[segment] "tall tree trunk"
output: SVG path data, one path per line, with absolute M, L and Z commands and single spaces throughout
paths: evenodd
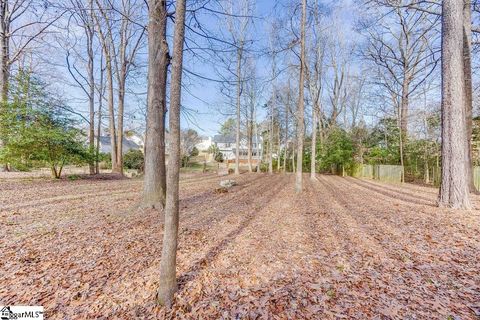
M 408 122 L 409 100 L 410 81 L 409 78 L 410 77 L 407 72 L 404 72 L 404 77 L 402 85 L 401 105 L 400 108 L 400 128 L 403 133 L 404 137 L 407 137 L 408 131 Z
M 279 173 L 281 168 L 281 130 L 280 120 L 279 123 L 277 127 L 277 173 Z
M 98 97 L 97 130 L 96 142 L 95 165 L 95 170 L 96 174 L 100 173 L 99 163 L 100 159 L 99 160 L 100 152 L 100 141 L 102 122 L 102 112 L 104 93 L 104 71 L 105 71 L 103 63 L 103 54 L 100 59 L 100 75 L 99 84 L 97 89 L 98 93 Z
M 287 171 L 287 166 L 288 146 L 289 126 L 289 115 L 290 107 L 289 109 L 290 103 L 290 79 L 288 82 L 287 101 L 285 105 L 285 128 L 284 147 L 284 151 L 283 170 L 284 175 Z
M 404 139 L 405 135 L 402 129 L 402 124 L 400 127 L 399 140 L 399 144 L 400 160 L 400 164 L 402 168 L 401 181 L 401 182 L 405 182 L 405 175 L 404 170 L 405 172 L 404 159 Z
M 252 138 L 253 133 L 252 132 L 253 130 L 251 121 L 248 118 L 247 121 L 247 140 L 248 144 L 247 148 L 248 158 L 248 170 L 251 174 L 252 170 L 253 172 L 252 167 Z
M 105 55 L 106 63 L 107 89 L 108 93 L 108 100 L 109 122 L 109 126 L 111 146 L 111 155 L 112 173 L 117 169 L 117 158 L 116 135 L 115 119 L 114 100 L 114 96 L 113 77 L 111 60 L 110 53 L 106 51 Z
M 115 127 L 115 109 L 113 103 L 114 103 L 113 96 L 113 83 L 112 64 L 110 58 L 106 57 L 107 84 L 108 96 L 108 117 L 110 133 L 110 140 L 111 148 L 110 152 L 112 163 L 112 171 L 115 172 L 117 165 L 117 144 L 116 133 L 117 131 Z
M 10 1 L 1 1 L 0 4 L 0 64 L 0 98 L 3 103 L 7 102 L 8 98 L 9 81 L 10 67 L 9 37 L 10 33 L 10 15 L 8 6 Z
M 317 121 L 318 117 L 317 112 L 317 106 L 313 106 L 312 109 L 312 131 L 311 158 L 311 167 L 310 178 L 312 179 L 316 179 L 316 151 L 317 131 Z
M 169 140 L 169 156 L 167 176 L 167 189 L 165 211 L 165 220 L 162 253 L 160 265 L 160 281 L 157 299 L 160 304 L 169 306 L 172 303 L 174 294 L 177 289 L 176 272 L 176 255 L 178 239 L 179 209 L 179 168 L 181 159 L 180 152 L 180 117 L 181 97 L 182 75 L 183 51 L 185 35 L 185 22 L 186 0 L 176 0 L 176 13 L 175 28 L 173 42 L 173 50 L 172 72 L 170 96 L 170 103 L 169 126 L 170 131 Z
M 425 161 L 424 166 L 424 182 L 425 184 L 429 184 L 430 182 L 429 168 L 428 161 Z M 427 158 L 427 157 L 428 156 L 424 157 Z
M 1 54 L 0 61 L 1 64 L 0 69 L 0 96 L 3 103 L 7 102 L 8 100 L 9 81 L 10 67 L 8 55 L 9 55 L 8 44 L 8 38 L 3 36 L 0 41 L 2 47 L 0 53 Z
M 443 13 L 442 26 L 442 174 L 439 198 L 439 206 L 461 209 L 469 209 L 471 205 L 469 197 L 469 188 L 467 174 L 467 164 L 465 160 L 465 155 L 468 151 L 467 142 L 467 130 L 465 126 L 466 113 L 465 108 L 465 99 L 463 67 L 464 53 L 463 48 L 464 44 L 463 40 L 464 32 L 463 11 L 464 7 L 463 0 L 444 0 L 442 6 Z
M 302 182 L 303 174 L 303 144 L 305 127 L 304 120 L 304 99 L 305 65 L 305 35 L 306 13 L 306 0 L 302 0 L 302 10 L 301 33 L 301 47 L 300 66 L 299 89 L 299 93 L 297 113 L 297 159 L 296 178 L 295 189 L 296 193 L 301 193 L 303 188 L 303 180 Z
M 258 127 L 257 120 L 256 107 L 254 103 L 253 108 L 253 124 L 255 132 L 256 158 L 256 172 L 259 173 L 260 173 L 261 156 L 261 152 L 260 148 L 259 139 Z
M 464 0 L 463 19 L 464 17 L 463 40 L 463 69 L 464 73 L 465 95 L 466 124 L 467 132 L 467 141 L 468 153 L 466 154 L 467 168 L 467 176 L 470 192 L 477 192 L 474 182 L 473 175 L 473 167 L 472 136 L 472 111 L 473 107 L 472 88 L 472 64 L 471 60 L 472 46 L 471 48 L 472 39 L 471 4 L 471 0 Z
M 113 78 L 112 59 L 113 45 L 110 37 L 107 38 L 102 29 L 101 24 L 94 10 L 92 10 L 92 16 L 95 21 L 96 26 L 102 48 L 104 59 L 105 57 L 106 85 L 106 89 L 108 93 L 108 99 L 107 97 L 108 105 L 109 128 L 111 147 L 110 153 L 111 157 L 112 173 L 117 169 L 117 158 L 116 135 L 115 121 L 114 98 L 114 89 Z M 100 4 L 96 0 L 97 5 Z
M 116 155 L 117 157 L 116 166 L 113 171 L 122 175 L 123 175 L 123 130 L 124 114 L 125 92 L 125 81 L 126 73 L 125 76 L 121 76 L 119 80 L 118 97 L 117 123 L 116 132 L 116 146 L 117 150 Z M 124 71 L 122 68 L 122 74 Z
M 287 166 L 288 148 L 288 136 L 285 136 L 284 141 L 284 150 L 283 167 L 283 173 L 285 174 L 287 171 Z M 286 122 L 286 129 L 285 131 L 288 135 L 288 122 Z M 287 118 L 288 120 L 288 115 Z
M 268 170 L 269 174 L 273 174 L 273 145 L 274 125 L 274 110 L 275 106 L 274 106 L 276 99 L 276 92 L 275 85 L 273 85 L 273 97 L 270 110 L 270 123 L 269 128 L 270 126 L 269 135 L 269 165 Z
M 9 10 L 8 6 L 9 1 L 1 1 L 0 4 L 0 68 L 0 108 L 3 108 L 3 104 L 8 102 L 9 77 L 10 69 L 9 44 L 10 25 Z M 6 173 L 10 171 L 10 167 L 8 163 L 5 163 L 3 169 Z M 3 143 L 0 136 L 0 147 Z
M 87 41 L 88 61 L 87 66 L 89 81 L 89 148 L 91 159 L 89 162 L 89 172 L 91 175 L 95 174 L 95 161 L 93 156 L 95 153 L 95 90 L 94 67 L 93 39 L 93 31 L 89 26 L 87 33 Z
M 166 182 L 165 151 L 165 121 L 166 99 L 167 74 L 169 62 L 169 52 L 166 37 L 167 15 L 166 4 L 166 0 L 150 0 L 150 11 L 148 40 L 149 56 L 148 87 L 147 118 L 146 138 L 145 147 L 145 171 L 144 180 L 143 201 L 142 205 L 147 207 L 162 208 L 165 204 Z
M 97 115 L 98 116 L 97 121 L 97 132 L 96 141 L 95 162 L 95 173 L 98 174 L 100 173 L 99 163 L 100 147 L 101 125 L 102 127 L 102 108 L 103 96 L 102 92 L 103 82 L 103 71 L 101 71 L 100 82 L 100 86 L 99 99 Z
M 241 76 L 241 63 L 243 52 L 243 45 L 242 42 L 237 50 L 237 68 L 236 72 L 237 80 L 236 106 L 236 140 L 235 163 L 235 174 L 238 175 L 240 174 L 239 165 L 240 167 L 240 132 L 241 120 L 240 116 L 241 112 L 241 93 L 242 89 Z

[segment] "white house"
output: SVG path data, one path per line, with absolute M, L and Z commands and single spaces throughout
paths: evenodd
M 124 154 L 131 150 L 138 150 L 143 151 L 143 143 L 141 144 L 137 144 L 134 139 L 131 139 L 131 137 L 126 137 L 125 134 L 123 138 L 122 153 Z M 110 153 L 111 151 L 111 141 L 110 136 L 100 136 L 100 152 L 103 153 Z
M 236 154 L 236 136 L 214 135 L 213 142 L 222 154 L 224 159 L 230 162 L 235 160 Z M 251 154 L 253 162 L 258 162 L 262 156 L 262 149 L 263 141 L 261 137 L 258 137 L 258 145 L 255 137 L 253 137 Z M 248 158 L 248 142 L 246 136 L 240 136 L 240 144 L 239 148 L 240 160 L 243 163 L 247 162 Z
M 211 137 L 201 136 L 200 139 L 202 140 L 194 146 L 200 151 L 207 151 L 212 145 L 213 144 L 212 139 Z

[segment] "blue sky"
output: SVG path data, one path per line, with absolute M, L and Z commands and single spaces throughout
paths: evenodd
M 192 128 L 203 134 L 212 136 L 217 133 L 221 125 L 228 117 L 220 113 L 218 110 L 224 108 L 223 104 L 226 98 L 219 93 L 219 84 L 213 81 L 193 77 L 185 90 L 183 90 L 183 105 L 188 108 L 188 116 L 185 111 L 182 120 L 182 126 Z M 254 19 L 255 28 L 252 33 L 246 38 L 252 38 L 257 40 L 259 45 L 266 44 L 266 20 L 271 13 L 275 5 L 280 4 L 280 1 L 273 1 L 263 0 L 255 2 L 256 10 L 254 15 L 259 18 Z M 208 78 L 218 79 L 212 64 L 198 64 L 192 65 L 187 62 L 188 68 L 192 68 L 192 71 Z M 260 78 L 262 75 L 262 70 L 268 70 L 268 61 L 261 57 L 256 60 Z M 219 30 L 220 25 L 215 25 L 215 21 L 206 17 L 204 21 L 208 27 Z M 262 115 L 260 113 L 258 117 L 260 119 Z
M 200 134 L 212 136 L 217 133 L 221 125 L 228 117 L 219 111 L 224 110 L 228 99 L 219 92 L 219 83 L 201 78 L 187 75 L 184 79 L 184 89 L 182 93 L 182 102 L 184 109 L 182 120 L 182 127 L 196 129 Z M 254 26 L 246 38 L 255 39 L 256 53 L 249 53 L 254 56 L 257 69 L 257 75 L 262 81 L 270 77 L 271 71 L 269 59 L 258 52 L 259 47 L 268 45 L 269 22 L 271 17 L 277 17 L 273 10 L 286 11 L 285 5 L 295 4 L 294 0 L 271 1 L 267 0 L 255 1 Z M 138 56 L 139 65 L 143 66 L 137 76 L 129 80 L 126 99 L 125 129 L 133 129 L 140 132 L 144 130 L 146 99 L 146 63 L 147 55 L 146 46 Z M 69 75 L 65 67 L 65 53 L 62 48 L 58 48 L 57 52 L 48 57 L 55 57 L 57 65 L 64 78 L 58 82 L 59 89 L 74 108 L 87 115 L 88 113 L 85 95 L 76 85 Z M 185 65 L 189 70 L 205 78 L 216 79 L 220 78 L 215 71 L 215 60 L 205 61 L 205 56 L 200 59 L 192 58 L 192 53 L 187 51 L 185 55 Z M 202 27 L 215 33 L 221 32 L 223 25 L 219 22 L 219 18 L 203 13 L 198 15 Z M 266 85 L 259 103 L 262 105 L 267 101 L 270 89 L 269 85 L 264 81 Z M 339 1 L 327 0 L 320 3 L 343 4 L 347 6 L 351 4 L 350 0 Z M 347 24 L 352 20 L 352 16 L 342 15 L 342 20 Z M 257 112 L 257 120 L 261 121 L 264 117 L 260 108 Z M 168 33 L 173 32 L 173 25 L 169 24 Z M 105 118 L 103 125 L 105 129 L 108 123 Z M 83 31 L 78 30 L 80 38 Z M 352 11 L 345 10 L 344 13 Z M 301 1 L 297 1 L 299 6 Z

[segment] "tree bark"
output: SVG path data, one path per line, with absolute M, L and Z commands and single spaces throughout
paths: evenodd
M 253 170 L 252 165 L 252 147 L 253 139 L 252 135 L 253 135 L 252 121 L 249 119 L 247 119 L 247 140 L 248 144 L 247 148 L 248 160 L 248 170 L 250 174 Z
M 409 97 L 410 83 L 408 72 L 404 71 L 404 77 L 402 85 L 401 101 L 400 114 L 400 128 L 403 133 L 404 137 L 407 137 L 408 131 L 408 121 L 409 101 Z
M 94 34 L 92 25 L 86 26 L 87 30 L 87 52 L 88 58 L 87 69 L 89 81 L 89 118 L 89 145 L 90 157 L 92 157 L 89 162 L 89 172 L 91 175 L 95 174 L 95 161 L 93 157 L 95 150 L 95 90 L 94 67 L 94 63 L 93 40 Z
M 102 117 L 103 95 L 103 84 L 104 86 L 103 79 L 104 73 L 103 64 L 103 60 L 102 58 L 100 65 L 101 65 L 99 87 L 98 94 L 98 98 L 97 129 L 96 145 L 95 160 L 95 170 L 96 174 L 100 173 L 99 163 L 100 145 L 101 128 L 102 124 Z
M 279 173 L 281 168 L 280 163 L 281 165 L 281 129 L 280 120 L 279 118 L 279 123 L 277 127 L 277 169 L 276 169 L 278 174 Z
M 149 55 L 147 121 L 145 149 L 145 171 L 144 180 L 143 201 L 142 205 L 146 207 L 161 208 L 165 205 L 166 181 L 165 152 L 165 123 L 166 101 L 167 74 L 169 62 L 169 53 L 168 44 L 166 38 L 167 17 L 166 0 L 150 0 L 150 11 L 148 41 Z
M 170 131 L 169 140 L 169 154 L 170 158 L 168 163 L 167 180 L 167 189 L 165 211 L 165 220 L 162 253 L 160 265 L 160 281 L 157 299 L 160 304 L 170 306 L 173 300 L 173 295 L 177 289 L 176 272 L 176 255 L 178 239 L 179 209 L 179 167 L 181 158 L 180 153 L 180 117 L 181 97 L 182 75 L 183 51 L 185 35 L 185 22 L 186 0 L 176 0 L 175 28 L 173 42 L 173 49 L 172 72 L 170 96 L 170 104 L 169 125 Z
M 0 59 L 0 96 L 3 103 L 6 103 L 8 100 L 9 78 L 10 70 L 9 57 L 9 51 L 8 38 L 4 35 L 0 35 L 0 43 L 1 47 L 0 54 L 1 54 Z M 0 34 L 4 33 L 2 31 Z
M 270 111 L 270 120 L 269 141 L 269 166 L 268 170 L 269 174 L 273 174 L 273 149 L 274 121 L 274 112 L 275 106 L 274 106 L 276 99 L 276 94 L 275 83 L 273 86 L 273 96 Z
M 463 15 L 464 20 L 463 37 L 463 69 L 464 73 L 465 95 L 466 126 L 467 130 L 467 143 L 468 151 L 466 155 L 467 167 L 467 176 L 470 192 L 476 193 L 478 192 L 475 186 L 473 176 L 472 131 L 472 119 L 473 99 L 472 94 L 473 90 L 472 85 L 472 66 L 471 57 L 472 49 L 471 45 L 472 41 L 471 2 L 471 0 L 464 0 Z
M 95 21 L 102 48 L 103 53 L 105 60 L 106 80 L 107 84 L 108 100 L 109 128 L 111 147 L 111 152 L 110 150 L 111 158 L 112 172 L 115 172 L 117 169 L 117 158 L 116 135 L 115 121 L 114 98 L 113 70 L 112 67 L 112 51 L 114 51 L 112 47 L 113 45 L 111 42 L 111 37 L 107 37 L 102 29 L 101 24 L 98 17 L 92 9 L 92 15 Z M 100 10 L 100 13 L 104 14 L 102 10 Z M 98 1 L 95 2 L 99 5 Z
M 163 207 L 165 204 L 166 182 L 165 153 L 165 124 L 167 77 L 168 67 L 170 60 L 166 36 L 167 28 L 167 16 L 166 1 L 162 0 L 150 0 L 150 14 L 148 40 L 149 55 L 148 92 L 147 127 L 145 146 L 145 172 L 143 196 L 143 205 L 151 207 Z
M 236 141 L 235 164 L 235 174 L 238 175 L 240 174 L 239 166 L 240 164 L 240 132 L 241 120 L 240 116 L 241 112 L 241 93 L 242 89 L 241 78 L 241 63 L 243 52 L 243 45 L 241 42 L 238 49 L 237 47 L 237 68 L 236 72 L 237 80 L 236 106 Z
M 399 144 L 400 160 L 400 164 L 402 168 L 401 181 L 402 183 L 405 182 L 405 177 L 404 170 L 405 172 L 404 159 L 404 139 L 405 135 L 402 129 L 402 124 L 400 125 L 399 140 Z
M 287 171 L 287 165 L 288 147 L 289 127 L 289 121 L 290 101 L 290 79 L 288 82 L 287 100 L 285 106 L 285 128 L 284 147 L 284 151 L 283 170 L 284 175 Z
M 0 64 L 0 97 L 2 102 L 6 103 L 8 99 L 9 78 L 10 70 L 10 45 L 9 37 L 10 33 L 10 20 L 9 5 L 9 1 L 1 1 L 0 4 Z
M 285 174 L 287 171 L 286 167 L 287 167 L 288 146 L 288 111 L 286 111 L 285 122 L 286 120 L 285 129 L 284 146 L 284 150 L 283 169 L 283 173 Z
M 125 97 L 125 89 L 127 73 L 127 61 L 126 54 L 127 38 L 126 34 L 127 30 L 126 23 L 123 18 L 120 31 L 120 46 L 118 54 L 114 59 L 116 71 L 116 75 L 118 86 L 118 97 L 117 95 L 118 103 L 117 117 L 116 138 L 116 146 L 117 150 L 116 154 L 117 158 L 116 165 L 113 169 L 113 171 L 123 175 L 123 129 Z
M 112 173 L 117 169 L 117 157 L 116 136 L 115 119 L 114 100 L 114 96 L 113 77 L 111 59 L 109 52 L 105 52 L 106 68 L 107 83 L 108 99 L 109 123 L 110 138 L 111 144 L 111 155 Z
M 304 95 L 305 59 L 305 35 L 306 13 L 306 0 L 302 0 L 302 10 L 301 33 L 301 47 L 300 66 L 299 89 L 299 93 L 297 113 L 297 162 L 296 175 L 295 190 L 297 194 L 302 192 L 303 186 L 303 180 L 302 182 L 303 174 L 303 144 L 305 127 L 304 120 Z
M 464 4 L 462 0 L 444 0 L 442 6 L 443 13 L 442 26 L 442 149 L 442 176 L 439 197 L 439 206 L 460 209 L 471 209 L 467 172 L 467 163 L 464 156 L 468 152 L 467 139 L 467 130 L 465 126 L 466 113 L 465 108 L 464 58 L 464 18 L 463 14 Z
M 123 175 L 123 126 L 124 112 L 125 90 L 125 78 L 118 80 L 119 89 L 118 87 L 118 105 L 117 116 L 116 139 L 116 146 L 117 150 L 116 155 L 117 156 L 116 167 L 113 168 L 113 171 L 122 175 Z
M 311 151 L 311 167 L 310 178 L 312 179 L 316 179 L 316 151 L 317 131 L 317 121 L 318 117 L 317 112 L 317 106 L 313 106 L 312 109 L 312 130 Z

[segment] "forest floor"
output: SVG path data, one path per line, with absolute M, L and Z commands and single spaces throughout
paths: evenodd
M 52 181 L 45 179 L 0 179 L 0 244 L 1 260 L 0 305 L 43 305 L 48 319 L 370 319 L 478 319 L 480 315 L 480 196 L 472 197 L 476 209 L 468 213 L 435 208 L 437 189 L 410 185 L 390 185 L 366 180 L 319 175 L 316 182 L 305 176 L 305 190 L 299 197 L 293 193 L 294 175 L 243 174 L 235 178 L 239 183 L 227 193 L 215 193 L 220 177 L 210 174 L 189 174 L 182 176 L 181 189 L 178 263 L 179 289 L 173 306 L 168 310 L 155 305 L 162 240 L 163 217 L 158 211 L 137 209 L 142 180 L 113 178 Z

